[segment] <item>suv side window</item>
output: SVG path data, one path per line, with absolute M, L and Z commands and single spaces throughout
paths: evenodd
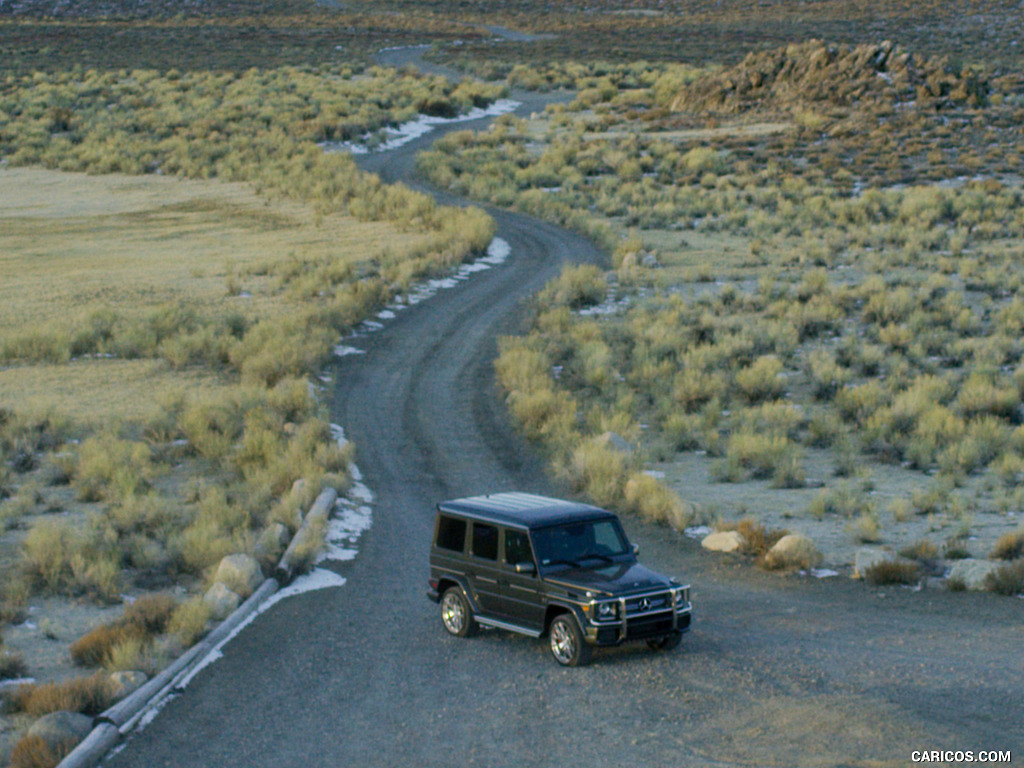
M 522 563 L 533 563 L 533 557 L 528 534 L 524 531 L 508 530 L 505 531 L 505 559 L 506 563 L 513 566 Z
M 472 543 L 472 555 L 490 560 L 497 560 L 498 554 L 498 529 L 494 526 L 476 522 L 473 524 Z
M 437 539 L 437 547 L 460 552 L 463 550 L 465 541 L 467 524 L 465 520 L 445 516 L 441 516 L 439 520 Z

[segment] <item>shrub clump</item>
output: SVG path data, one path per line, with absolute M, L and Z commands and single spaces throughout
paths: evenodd
M 884 560 L 865 569 L 863 577 L 866 582 L 875 585 L 904 584 L 916 584 L 920 578 L 921 572 L 921 566 L 917 562 L 902 560 Z
M 985 585 L 988 590 L 1002 595 L 1011 596 L 1024 594 L 1024 561 L 1017 561 L 1000 566 L 986 577 Z
M 19 686 L 11 698 L 12 709 L 37 717 L 59 711 L 72 711 L 94 716 L 98 715 L 113 703 L 115 695 L 114 687 L 108 675 L 102 672 L 98 672 L 90 676 L 75 678 L 66 681 L 40 684 L 30 683 Z
M 141 651 L 152 642 L 154 637 L 165 632 L 179 603 L 169 595 L 155 594 L 141 597 L 126 608 L 122 616 L 115 621 L 97 627 L 73 643 L 69 650 L 72 660 L 79 666 L 91 667 L 102 666 L 125 668 L 122 663 L 115 663 L 115 657 L 125 658 L 126 650 L 134 647 Z

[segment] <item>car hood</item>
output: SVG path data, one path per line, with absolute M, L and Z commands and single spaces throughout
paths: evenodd
M 574 568 L 548 574 L 544 577 L 547 582 L 571 588 L 605 593 L 609 595 L 622 595 L 659 589 L 665 589 L 672 586 L 672 582 L 666 577 L 638 563 L 618 563 L 592 568 Z

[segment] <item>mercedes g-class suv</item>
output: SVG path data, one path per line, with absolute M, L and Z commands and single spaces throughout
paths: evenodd
M 690 625 L 692 609 L 689 598 L 689 587 L 640 565 L 616 515 L 591 505 L 521 493 L 503 493 L 445 501 L 438 505 L 430 554 L 429 598 L 440 605 L 442 625 L 451 634 L 462 638 L 474 634 L 480 625 L 509 630 L 535 637 L 549 635 L 552 654 L 561 665 L 574 666 L 588 664 L 594 646 L 610 646 L 633 640 L 645 640 L 652 649 L 669 650 L 675 648 Z

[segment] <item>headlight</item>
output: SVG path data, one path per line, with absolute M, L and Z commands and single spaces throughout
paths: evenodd
M 602 602 L 597 604 L 597 611 L 596 615 L 598 620 L 603 621 L 608 621 L 618 619 L 618 612 L 619 604 L 616 602 Z
M 677 608 L 682 607 L 689 603 L 689 587 L 680 587 L 675 592 L 675 605 Z

